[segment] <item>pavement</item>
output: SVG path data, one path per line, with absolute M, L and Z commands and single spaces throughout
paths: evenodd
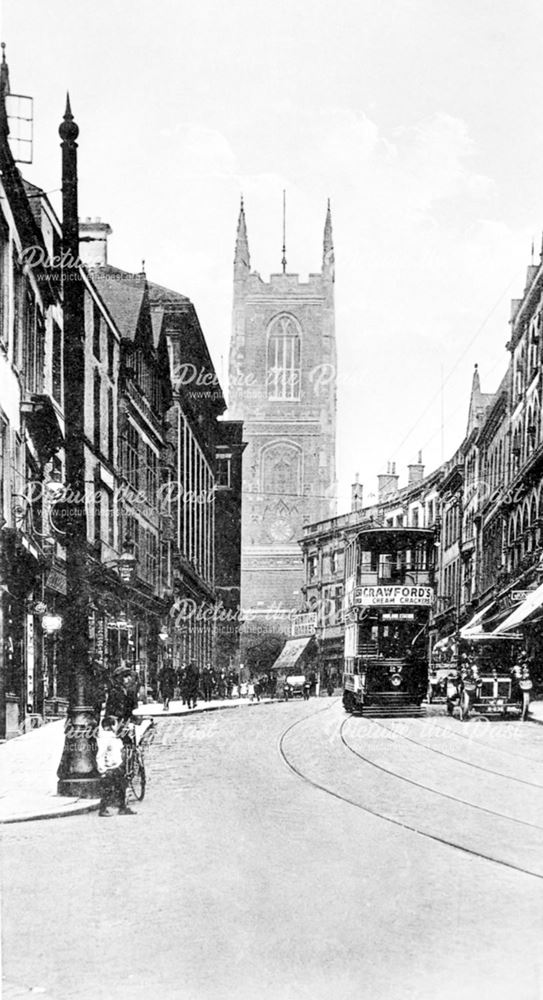
M 100 800 L 63 797 L 57 794 L 57 778 L 56 773 L 62 752 L 64 723 L 60 721 L 47 724 L 0 745 L 0 824 L 5 824 L 75 815 L 96 810 Z M 199 703 L 195 709 L 189 709 L 179 701 L 172 701 L 167 712 L 159 703 L 140 706 L 134 714 L 144 718 L 171 718 L 229 709 L 246 709 L 260 705 L 269 704 L 276 699 L 265 698 L 252 702 L 245 698 L 234 698 Z M 543 725 L 543 701 L 532 703 L 529 712 L 530 721 Z
M 201 712 L 250 707 L 279 700 L 279 699 L 264 698 L 252 701 L 246 698 L 236 698 L 214 699 L 208 702 L 200 700 L 195 708 L 190 709 L 180 700 L 171 700 L 168 710 L 164 710 L 162 703 L 149 703 L 141 706 L 135 710 L 134 715 L 146 717 L 169 717 L 183 715 L 191 715 Z
M 100 800 L 64 797 L 57 794 L 57 770 L 62 752 L 64 737 L 64 721 L 60 720 L 46 724 L 27 733 L 0 744 L 0 824 L 71 816 L 96 810 Z M 172 701 L 169 712 L 164 712 L 161 704 L 148 704 L 137 709 L 135 714 L 143 718 L 180 716 L 218 710 L 248 707 L 259 702 L 250 703 L 247 699 L 233 699 L 199 703 L 196 709 L 190 710 L 180 702 Z M 141 736 L 147 727 L 139 727 Z

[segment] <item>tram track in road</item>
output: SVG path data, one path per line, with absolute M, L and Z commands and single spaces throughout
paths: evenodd
M 488 741 L 476 739 L 472 736 L 458 730 L 441 726 L 434 727 L 439 731 L 467 741 L 473 743 L 492 749 L 504 755 L 519 759 L 526 760 L 537 765 L 543 765 L 543 758 L 538 759 L 530 755 L 515 753 L 500 746 L 491 746 Z M 463 725 L 461 722 L 459 725 Z M 493 725 L 493 723 L 488 724 Z
M 362 754 L 350 745 L 345 738 L 343 730 L 350 720 L 346 718 L 340 728 L 340 738 L 347 750 L 370 766 L 398 780 L 430 793 L 487 814 L 491 816 L 538 830 L 543 831 L 543 826 L 519 819 L 471 802 L 449 793 L 437 790 L 423 783 L 407 777 L 376 762 Z
M 374 719 L 370 719 L 371 723 L 377 726 L 384 731 L 393 734 L 397 737 L 422 748 L 430 752 L 461 764 L 461 765 L 503 778 L 503 779 L 543 790 L 543 784 L 542 784 L 512 775 L 507 775 L 502 772 L 471 761 L 467 761 L 457 756 L 438 749 L 406 735 L 398 730 L 389 728 L 389 727 L 378 722 Z M 450 732 L 442 727 L 435 727 L 444 732 Z
M 281 734 L 278 741 L 278 751 L 284 763 L 303 783 L 367 814 L 424 838 L 459 851 L 462 853 L 543 881 L 543 873 L 532 870 L 520 864 L 497 857 L 485 851 L 475 849 L 458 841 L 430 831 L 400 818 L 389 815 L 378 809 L 330 787 L 306 773 L 288 756 L 285 745 L 288 736 L 296 729 L 332 707 L 328 706 L 311 716 L 299 719 L 289 725 Z M 479 808 L 486 813 L 504 820 L 508 823 L 520 824 L 538 830 L 543 828 L 493 811 L 474 806 L 455 796 L 440 793 L 395 773 L 376 764 L 356 751 L 346 742 L 343 731 L 350 719 L 344 719 L 339 727 L 338 734 L 342 745 L 351 755 L 360 759 L 369 766 L 384 772 L 398 780 L 405 781 L 435 795 L 440 795 L 469 808 Z

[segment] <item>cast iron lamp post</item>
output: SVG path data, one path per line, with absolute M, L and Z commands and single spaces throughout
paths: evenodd
M 87 524 L 85 502 L 85 458 L 84 445 L 85 343 L 84 289 L 78 264 L 79 244 L 77 160 L 77 138 L 80 130 L 73 119 L 68 96 L 65 113 L 59 129 L 62 150 L 63 258 L 69 262 L 63 265 L 63 313 L 64 395 L 66 477 L 71 496 L 79 499 L 69 504 L 71 509 L 65 521 L 67 590 L 63 649 L 66 675 L 69 679 L 69 705 L 64 748 L 58 771 L 58 791 L 60 795 L 96 798 L 100 797 L 100 777 L 96 767 L 96 728 L 98 721 L 95 716 L 89 650 L 89 604 L 87 558 Z

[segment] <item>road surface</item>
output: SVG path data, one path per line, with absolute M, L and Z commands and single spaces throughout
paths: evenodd
M 39 995 L 56 1000 L 331 1000 L 540 1000 L 543 989 L 543 727 L 512 722 L 462 723 L 443 717 L 390 721 L 346 717 L 338 699 L 315 699 L 158 721 L 156 740 L 148 752 L 149 786 L 137 816 L 100 819 L 96 814 L 3 827 L 3 924 L 5 999 Z

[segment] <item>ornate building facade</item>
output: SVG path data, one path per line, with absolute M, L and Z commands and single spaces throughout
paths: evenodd
M 243 464 L 242 573 L 241 600 L 244 611 L 262 612 L 299 607 L 304 572 L 298 544 L 304 524 L 332 516 L 335 510 L 336 359 L 334 316 L 334 254 L 330 205 L 326 213 L 321 271 L 300 282 L 299 274 L 287 273 L 284 253 L 281 273 L 273 274 L 266 283 L 251 267 L 245 213 L 242 201 L 239 218 L 234 263 L 233 323 L 229 370 L 229 412 L 234 419 L 243 419 L 246 447 Z

